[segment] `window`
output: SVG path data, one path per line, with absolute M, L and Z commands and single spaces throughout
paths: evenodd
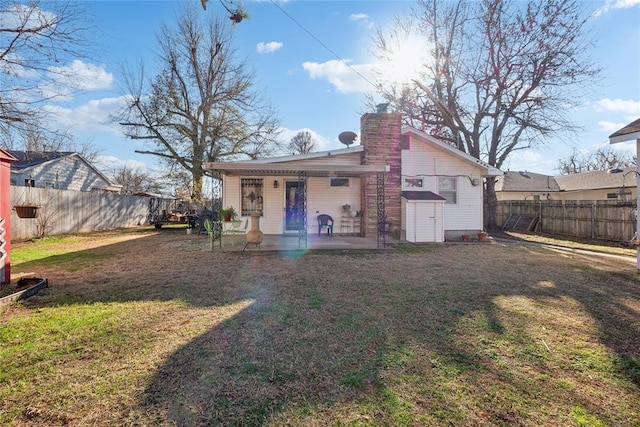
M 607 193 L 607 199 L 617 199 L 618 197 L 618 193 Z
M 241 216 L 248 216 L 254 212 L 259 212 L 262 216 L 263 206 L 263 178 L 241 178 Z
M 536 201 L 540 201 L 540 195 L 533 195 L 533 200 Z
M 330 186 L 333 187 L 349 187 L 350 183 L 348 178 L 331 178 L 330 181 Z
M 25 184 L 23 184 L 27 187 L 35 187 L 35 181 L 32 179 L 25 179 Z
M 453 177 L 439 177 L 439 195 L 447 200 L 446 201 L 445 204 L 457 204 L 457 178 Z
M 48 181 L 46 182 L 45 183 L 45 188 L 49 188 L 52 189 L 56 188 L 55 183 L 53 182 Z
M 405 178 L 404 181 L 404 186 L 407 188 L 422 188 L 423 186 L 423 179 L 421 178 Z

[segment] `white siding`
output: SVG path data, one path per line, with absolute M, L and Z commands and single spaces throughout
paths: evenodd
M 360 203 L 360 193 L 361 183 L 360 178 L 349 177 L 350 187 L 330 187 L 330 178 L 326 177 L 321 178 L 309 178 L 308 206 L 307 210 L 308 216 L 308 229 L 310 233 L 317 233 L 318 228 L 317 223 L 317 216 L 320 214 L 329 214 L 334 220 L 334 233 L 340 233 L 340 220 L 343 213 L 342 205 L 349 204 L 352 211 L 357 211 L 361 210 Z
M 340 218 L 342 213 L 342 206 L 346 204 L 351 205 L 351 210 L 356 211 L 360 210 L 360 193 L 361 183 L 359 178 L 349 177 L 350 187 L 330 187 L 330 177 L 308 177 L 307 182 L 307 220 L 309 233 L 317 233 L 317 215 L 322 214 L 328 214 L 332 216 L 335 222 L 334 227 L 334 232 L 339 233 Z M 266 234 L 282 234 L 284 229 L 285 181 L 298 182 L 296 177 L 267 176 L 254 178 L 264 178 L 264 207 L 263 216 L 260 221 L 261 230 Z M 223 207 L 234 206 L 239 213 L 240 209 L 240 177 L 224 177 L 223 190 Z M 279 188 L 273 188 L 273 183 L 277 179 Z M 244 222 L 245 217 L 239 217 Z
M 402 150 L 402 173 L 404 186 L 404 178 L 423 178 L 423 187 L 419 190 L 439 193 L 438 182 L 438 176 L 448 176 L 457 178 L 457 204 L 444 204 L 444 230 L 483 230 L 483 185 L 472 186 L 472 179 L 481 180 L 481 171 L 479 167 L 454 157 L 448 153 L 412 136 L 409 150 Z M 416 188 L 403 188 L 403 190 L 416 190 Z

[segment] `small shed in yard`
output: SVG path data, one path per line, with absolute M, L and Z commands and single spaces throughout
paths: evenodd
M 5 284 L 10 282 L 10 261 L 11 239 L 11 229 L 10 225 L 11 211 L 10 184 L 10 178 L 11 162 L 17 160 L 6 151 L 0 149 L 0 284 Z
M 443 211 L 446 199 L 430 191 L 402 191 L 402 218 L 405 225 L 403 240 L 414 243 L 421 243 L 432 242 L 439 243 L 445 240 Z

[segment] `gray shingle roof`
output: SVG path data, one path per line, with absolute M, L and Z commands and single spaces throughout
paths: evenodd
M 560 188 L 564 191 L 570 191 L 596 189 L 613 188 L 619 188 L 623 186 L 623 182 L 625 187 L 635 187 L 636 183 L 635 174 L 632 173 L 636 168 L 625 168 L 623 173 L 610 174 L 605 171 L 596 171 L 576 174 L 557 176 L 555 178 Z
M 37 165 L 55 159 L 75 154 L 74 152 L 46 152 L 24 151 L 19 151 L 9 150 L 8 152 L 18 160 L 12 164 L 12 169 L 18 170 Z
M 422 200 L 441 201 L 445 201 L 446 199 L 430 191 L 403 191 L 401 196 L 408 200 Z
M 629 124 L 610 135 L 610 138 L 630 134 L 637 132 L 640 132 L 640 119 L 638 119 L 633 122 Z
M 502 177 L 498 177 L 496 183 L 496 191 L 515 192 L 545 192 L 574 191 L 615 188 L 628 187 L 636 187 L 636 183 L 635 168 L 625 168 L 622 173 L 612 174 L 602 171 L 595 171 L 576 174 L 552 176 L 539 174 L 528 172 L 517 172 L 509 171 Z
M 555 192 L 560 191 L 560 187 L 553 176 L 534 173 L 525 171 L 523 172 L 507 171 L 502 177 L 498 177 L 496 183 L 496 191 L 523 192 Z

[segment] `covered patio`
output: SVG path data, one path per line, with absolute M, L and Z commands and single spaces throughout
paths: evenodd
M 214 177 L 218 177 L 218 194 L 225 194 L 223 186 L 222 176 L 248 177 L 255 176 L 268 178 L 275 177 L 291 177 L 297 180 L 297 196 L 301 201 L 297 214 L 301 226 L 296 234 L 265 235 L 261 248 L 271 250 L 294 249 L 358 249 L 383 248 L 387 246 L 389 237 L 383 225 L 385 218 L 384 178 L 391 168 L 387 165 L 373 164 L 364 165 L 344 164 L 319 164 L 271 163 L 267 160 L 255 160 L 243 162 L 210 162 L 206 164 L 207 171 Z M 336 234 L 332 237 L 322 236 L 309 232 L 309 222 L 307 204 L 307 179 L 311 177 L 339 177 L 361 177 L 365 183 L 371 177 L 374 199 L 362 206 L 363 214 L 363 222 L 360 236 L 345 236 Z M 235 245 L 227 245 L 228 250 L 235 250 Z M 238 240 L 242 240 L 241 251 L 245 243 L 242 235 Z M 374 234 L 367 232 L 367 225 Z M 226 240 L 223 236 L 223 248 Z

